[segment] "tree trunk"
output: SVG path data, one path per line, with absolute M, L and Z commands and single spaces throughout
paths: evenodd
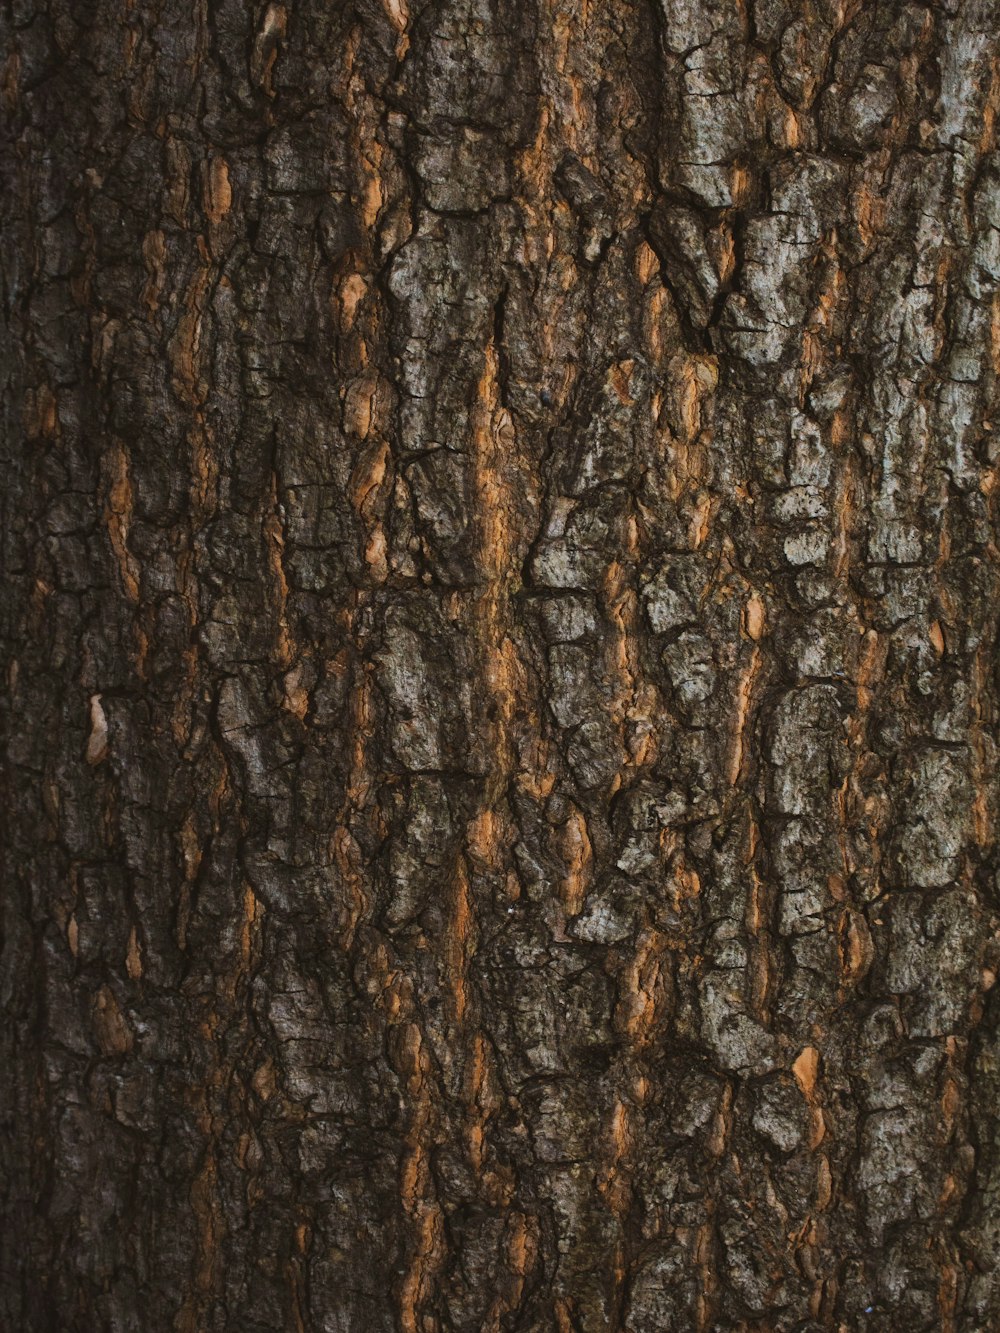
M 460 1331 L 981 1330 L 1000 1327 L 997 769 L 997 394 L 1000 369 L 1000 3 L 755 0 L 302 0 L 283 3 L 12 0 L 5 6 L 4 497 L 7 824 L 4 883 L 4 1328 L 14 1330 L 364 1333 Z

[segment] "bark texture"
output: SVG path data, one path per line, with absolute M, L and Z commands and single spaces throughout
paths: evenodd
M 1000 1327 L 997 765 L 997 394 L 1000 365 L 1000 7 L 995 0 L 614 0 L 5 0 L 3 476 L 6 767 L 3 990 L 3 1327 L 13 1330 L 353 1333 L 722 1330 L 985 1330 Z

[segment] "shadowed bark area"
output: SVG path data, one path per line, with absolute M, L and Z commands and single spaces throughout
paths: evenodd
M 1000 1327 L 997 746 L 1000 3 L 722 0 L 286 0 L 8 0 L 3 9 L 3 465 L 5 808 L 3 895 L 3 1260 L 0 1323 L 12 1330 L 135 1333 L 658 1333 L 662 1330 L 981 1330 Z

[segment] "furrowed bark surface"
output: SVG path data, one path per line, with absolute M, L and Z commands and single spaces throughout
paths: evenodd
M 983 1330 L 1000 1326 L 997 788 L 997 377 L 1000 370 L 1000 5 L 719 0 L 356 0 L 352 3 L 9 0 L 4 9 L 4 605 L 6 756 L 2 1324 L 12 1330 L 402 1330 Z

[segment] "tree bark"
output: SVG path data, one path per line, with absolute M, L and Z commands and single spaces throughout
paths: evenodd
M 4 524 L 5 718 L 3 1326 L 12 1330 L 368 1331 L 979 1330 L 1000 1327 L 997 765 L 997 392 L 1000 367 L 1000 5 L 994 0 L 810 0 L 362 0 L 10 1 L 4 6 Z

